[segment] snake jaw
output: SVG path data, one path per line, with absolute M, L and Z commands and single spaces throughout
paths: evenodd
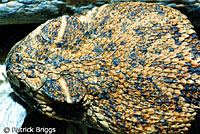
M 60 120 L 64 120 L 69 122 L 73 122 L 80 123 L 84 120 L 85 120 L 86 112 L 90 106 L 91 104 L 91 102 L 88 98 L 86 94 L 79 102 L 75 104 L 71 104 L 66 102 L 61 102 L 54 100 L 48 96 L 40 90 L 39 90 L 35 92 L 32 97 L 33 98 L 35 103 L 33 104 L 34 108 L 38 110 L 39 112 L 48 116 L 49 117 L 54 118 Z
M 50 105 L 54 102 L 48 97 L 48 96 L 44 94 L 40 91 L 36 91 L 38 92 L 34 93 L 34 97 L 33 98 L 36 102 L 37 103 L 33 106 L 40 111 L 38 112 L 42 112 L 40 113 L 47 115 L 49 117 L 54 117 L 54 116 L 56 113 Z

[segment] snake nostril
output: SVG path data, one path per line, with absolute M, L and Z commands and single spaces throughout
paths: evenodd
M 22 59 L 21 55 L 18 53 L 17 53 L 11 57 L 11 62 L 14 63 L 19 63 Z

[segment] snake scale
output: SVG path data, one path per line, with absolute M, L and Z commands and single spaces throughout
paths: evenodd
M 200 106 L 200 43 L 192 25 L 185 15 L 174 9 L 161 5 L 136 2 L 123 2 L 121 3 L 107 4 L 76 16 L 63 16 L 49 20 L 41 25 L 13 47 L 8 54 L 6 61 L 7 74 L 12 87 L 19 96 L 26 102 L 47 116 L 61 120 L 65 120 L 70 122 L 81 123 L 94 128 L 111 133 L 185 133 L 191 125 Z

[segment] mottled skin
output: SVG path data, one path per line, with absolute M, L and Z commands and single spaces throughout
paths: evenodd
M 154 4 L 140 3 L 127 3 L 108 4 L 92 10 L 82 15 L 73 17 L 65 16 L 50 20 L 40 26 L 12 48 L 6 60 L 7 72 L 11 85 L 20 97 L 43 113 L 51 117 L 63 120 L 82 123 L 95 128 L 112 133 L 184 133 L 191 125 L 191 121 L 193 120 L 200 105 L 200 58 L 199 51 L 200 43 L 194 30 L 187 17 L 176 10 L 171 8 Z

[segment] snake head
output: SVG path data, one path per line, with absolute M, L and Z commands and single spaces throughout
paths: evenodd
M 73 61 L 76 60 L 71 53 L 77 49 L 79 44 L 83 39 L 82 39 L 84 31 L 84 25 L 75 17 L 64 16 L 54 19 L 50 20 L 40 26 L 26 37 L 22 40 L 17 43 L 11 50 L 8 55 L 6 60 L 6 64 L 7 74 L 12 87 L 19 96 L 27 102 L 35 107 L 44 113 L 50 113 L 46 111 L 51 111 L 51 116 L 54 109 L 50 105 L 58 106 L 57 103 L 61 104 L 70 105 L 80 103 L 83 99 L 86 93 L 86 88 L 84 84 L 77 78 L 73 74 L 70 69 L 71 65 L 73 69 Z
M 154 4 L 137 2 L 135 3 L 127 2 L 106 5 L 96 8 L 82 16 L 73 17 L 65 16 L 50 20 L 40 26 L 23 40 L 17 43 L 11 50 L 6 60 L 7 72 L 10 82 L 15 91 L 27 102 L 35 107 L 44 114 L 58 119 L 83 123 L 95 128 L 100 128 L 108 132 L 115 133 L 183 133 L 188 130 L 200 107 L 200 54 L 199 52 L 200 44 L 195 31 L 186 16 L 171 8 Z

